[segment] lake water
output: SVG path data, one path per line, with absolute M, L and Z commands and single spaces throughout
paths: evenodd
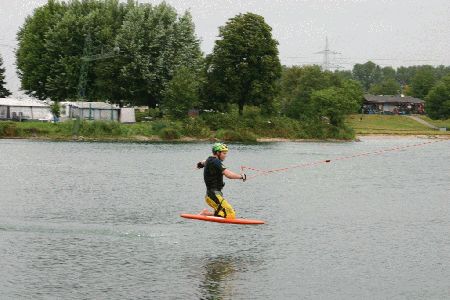
M 413 138 L 385 139 L 365 138 L 360 142 L 338 143 L 272 143 L 253 145 L 231 144 L 226 166 L 237 173 L 241 165 L 262 169 L 274 169 L 331 159 L 331 163 L 295 168 L 242 182 L 226 180 L 224 195 L 234 207 L 238 217 L 266 220 L 267 225 L 247 226 L 212 223 L 182 219 L 180 213 L 196 213 L 205 208 L 202 172 L 194 168 L 195 164 L 209 155 L 210 143 L 91 143 L 0 140 L 0 299 L 449 299 L 450 292 L 450 140 L 388 152 L 335 161 L 335 158 L 422 143 L 428 140 Z

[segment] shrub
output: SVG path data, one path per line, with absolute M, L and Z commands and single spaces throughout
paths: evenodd
M 82 121 L 81 124 L 79 134 L 86 136 L 100 136 L 104 135 L 113 136 L 120 136 L 122 133 L 121 123 L 110 121 Z
M 65 136 L 70 136 L 74 134 L 78 134 L 78 132 L 74 132 L 74 128 L 76 123 L 77 122 L 72 120 L 70 121 L 60 122 L 58 123 L 52 124 L 56 126 L 55 132 Z
M 47 134 L 51 131 L 47 130 L 49 129 L 36 127 L 32 126 L 34 127 L 24 128 L 22 130 L 23 134 L 30 136 L 28 135 L 36 136 L 42 134 Z
M 175 128 L 169 127 L 164 127 L 159 133 L 159 137 L 165 140 L 173 140 L 178 139 L 181 137 L 181 133 Z
M 151 124 L 152 130 L 154 134 L 159 134 L 164 128 L 171 127 L 176 127 L 176 124 L 167 119 L 159 119 L 161 120 L 152 121 Z
M 260 108 L 255 106 L 245 106 L 243 113 L 243 116 L 244 118 L 254 120 L 259 119 L 262 117 Z
M 122 125 L 125 129 L 126 127 L 126 134 L 129 135 L 139 135 L 148 136 L 152 135 L 152 127 L 150 124 L 146 123 L 137 123 L 135 124 L 130 124 Z
M 310 120 L 305 120 L 303 123 L 303 136 L 300 137 L 303 138 L 312 138 L 323 139 L 327 137 L 328 136 L 326 128 L 322 122 L 315 120 L 314 120 L 308 119 Z
M 353 129 L 345 125 L 344 125 L 340 127 L 330 126 L 332 128 L 329 128 L 329 137 L 333 138 L 338 139 L 350 140 L 354 138 L 355 134 Z
M 216 132 L 216 136 L 215 137 L 220 140 L 227 141 L 248 142 L 255 142 L 257 141 L 257 137 L 255 134 L 248 130 L 244 129 L 233 130 L 225 129 L 221 129 Z
M 182 134 L 186 136 L 201 138 L 206 138 L 211 136 L 211 131 L 206 124 L 205 121 L 199 118 L 190 118 L 185 121 L 182 131 Z
M 231 113 L 226 114 L 220 113 L 212 113 L 206 112 L 208 113 L 202 113 L 201 118 L 210 129 L 215 131 L 221 129 L 237 129 L 241 123 L 241 121 L 238 115 L 239 114 Z
M 18 135 L 18 131 L 17 127 L 15 123 L 10 121 L 5 122 L 1 121 L 0 124 L 0 137 L 14 137 Z

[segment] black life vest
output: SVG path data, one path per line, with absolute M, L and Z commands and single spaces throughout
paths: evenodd
M 214 156 L 211 156 L 206 160 L 204 170 L 204 180 L 208 191 L 221 191 L 224 185 L 223 178 L 223 171 L 227 168 L 223 164 L 221 160 Z

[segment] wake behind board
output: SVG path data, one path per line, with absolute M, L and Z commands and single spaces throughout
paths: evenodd
M 196 214 L 181 214 L 180 216 L 184 218 L 199 220 L 211 222 L 225 223 L 236 224 L 249 225 L 253 225 L 264 224 L 265 222 L 260 220 L 250 219 L 227 219 L 220 217 L 212 216 L 208 216 Z

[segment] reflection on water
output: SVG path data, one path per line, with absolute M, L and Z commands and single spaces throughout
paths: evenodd
M 220 255 L 216 257 L 206 259 L 206 262 L 204 266 L 204 277 L 200 284 L 201 299 L 216 300 L 230 298 L 233 287 L 232 286 L 232 276 L 238 271 L 238 267 L 241 263 L 241 259 L 231 256 Z

